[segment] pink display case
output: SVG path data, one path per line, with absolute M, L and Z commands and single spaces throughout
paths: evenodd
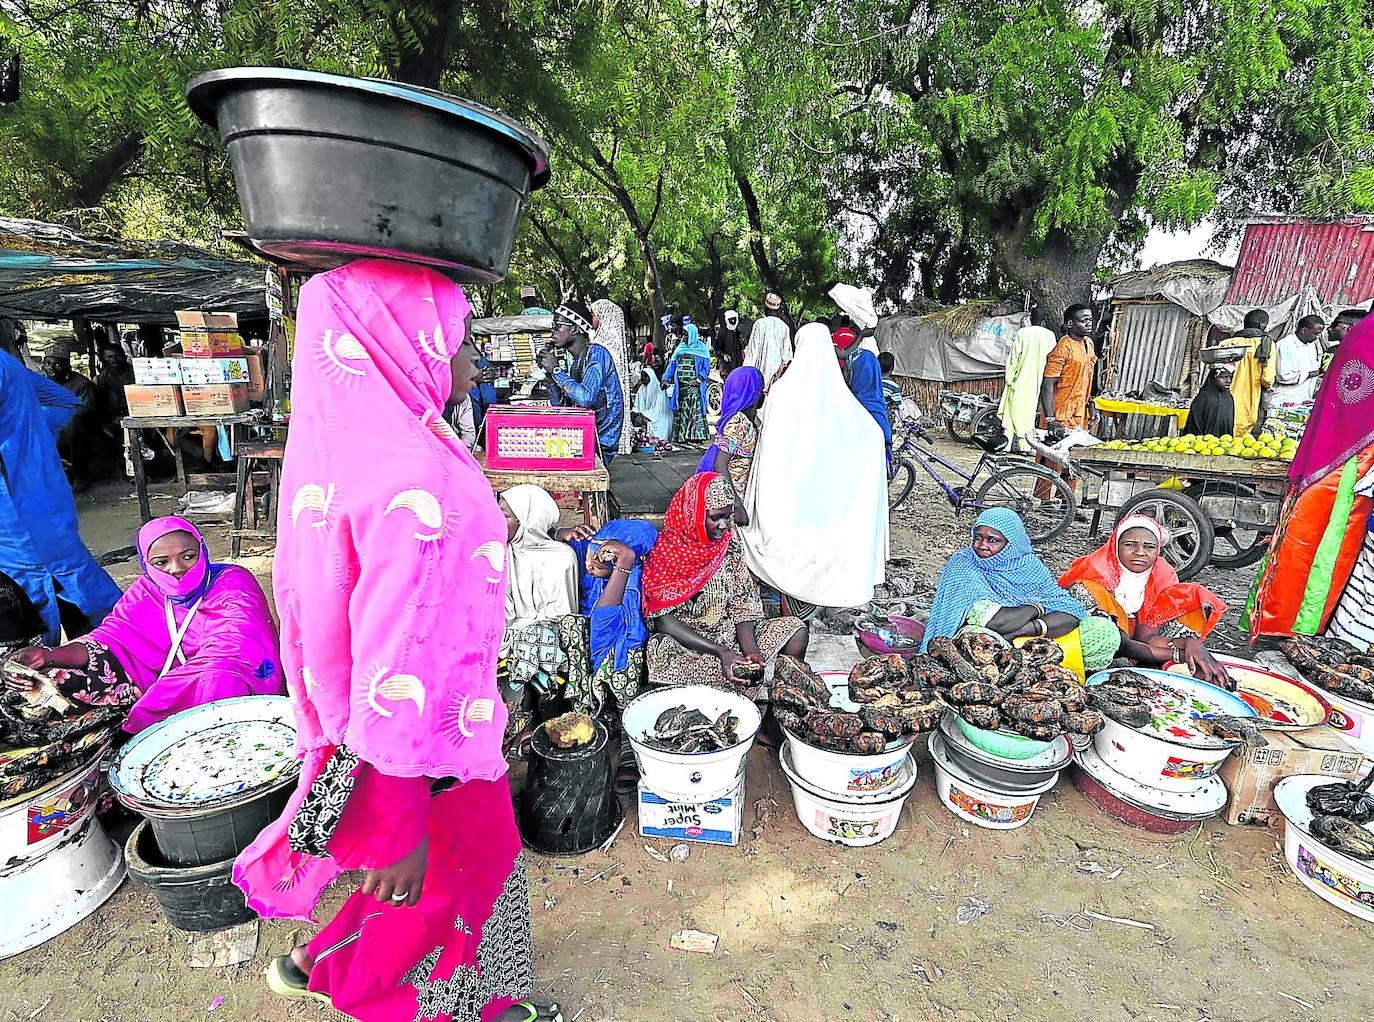
M 593 411 L 577 408 L 496 405 L 488 411 L 484 424 L 486 439 L 486 464 L 489 469 L 542 471 L 593 471 L 596 466 L 597 447 L 595 417 Z

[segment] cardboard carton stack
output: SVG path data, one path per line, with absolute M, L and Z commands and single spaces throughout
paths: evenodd
M 133 358 L 135 383 L 125 387 L 131 417 L 234 414 L 248 410 L 251 402 L 264 400 L 264 348 L 244 348 L 234 313 L 178 312 L 184 358 Z

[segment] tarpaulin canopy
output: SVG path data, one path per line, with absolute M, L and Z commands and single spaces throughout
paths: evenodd
M 893 353 L 896 375 L 943 382 L 999 378 L 1003 376 L 1015 331 L 1031 322 L 1027 313 L 979 318 L 970 332 L 953 337 L 937 320 L 927 316 L 895 316 L 881 319 L 875 331 L 879 349 Z
M 1175 262 L 1141 271 L 1134 271 L 1119 275 L 1110 282 L 1113 298 L 1151 298 L 1160 296 L 1198 316 L 1206 317 L 1222 304 L 1231 284 L 1232 268 L 1206 258 Z
M 267 317 L 264 266 L 227 260 L 201 249 L 175 242 L 145 242 L 91 238 L 63 226 L 30 220 L 0 217 L 0 316 L 21 319 L 62 319 L 79 318 L 126 323 L 174 324 L 177 310 L 210 310 L 236 313 L 241 317 Z
M 552 330 L 553 318 L 551 314 L 537 314 L 493 317 L 474 319 L 472 323 L 472 333 L 477 336 L 492 336 L 523 333 L 546 333 Z

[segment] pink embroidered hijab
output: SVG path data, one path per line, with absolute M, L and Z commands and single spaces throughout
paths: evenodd
M 151 520 L 138 533 L 137 545 L 144 575 L 136 580 L 90 637 L 108 647 L 140 694 L 123 727 L 133 734 L 179 711 L 219 699 L 256 694 L 282 694 L 284 687 L 279 666 L 277 635 L 262 588 L 254 576 L 243 567 L 211 563 L 203 538 L 196 526 L 183 518 L 167 517 Z M 175 531 L 186 532 L 200 543 L 201 558 L 180 580 L 147 564 L 149 547 L 160 538 Z M 162 673 L 173 642 L 166 619 L 169 602 L 175 627 L 184 628 L 179 657 Z
M 296 707 L 299 753 L 342 744 L 388 776 L 495 780 L 507 771 L 500 745 L 507 716 L 496 686 L 496 659 L 503 632 L 506 582 L 506 523 L 484 475 L 441 414 L 451 389 L 451 360 L 463 341 L 470 307 L 460 287 L 431 268 L 366 259 L 316 276 L 302 286 L 293 367 L 292 418 L 283 471 L 281 519 L 274 574 L 277 605 L 281 619 L 283 664 Z

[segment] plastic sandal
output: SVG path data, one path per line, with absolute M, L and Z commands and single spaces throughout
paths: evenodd
M 329 997 L 323 993 L 307 989 L 308 976 L 299 968 L 289 954 L 275 957 L 268 965 L 264 973 L 268 987 L 273 993 L 284 997 L 313 1000 L 332 1008 L 332 1003 Z
M 535 1022 L 539 1017 L 539 1008 L 532 1002 L 527 1000 L 513 1003 L 510 1007 L 524 1008 L 529 1014 L 521 1022 Z M 553 1014 L 552 1022 L 563 1022 L 563 1017 L 555 1001 L 547 1007 Z

